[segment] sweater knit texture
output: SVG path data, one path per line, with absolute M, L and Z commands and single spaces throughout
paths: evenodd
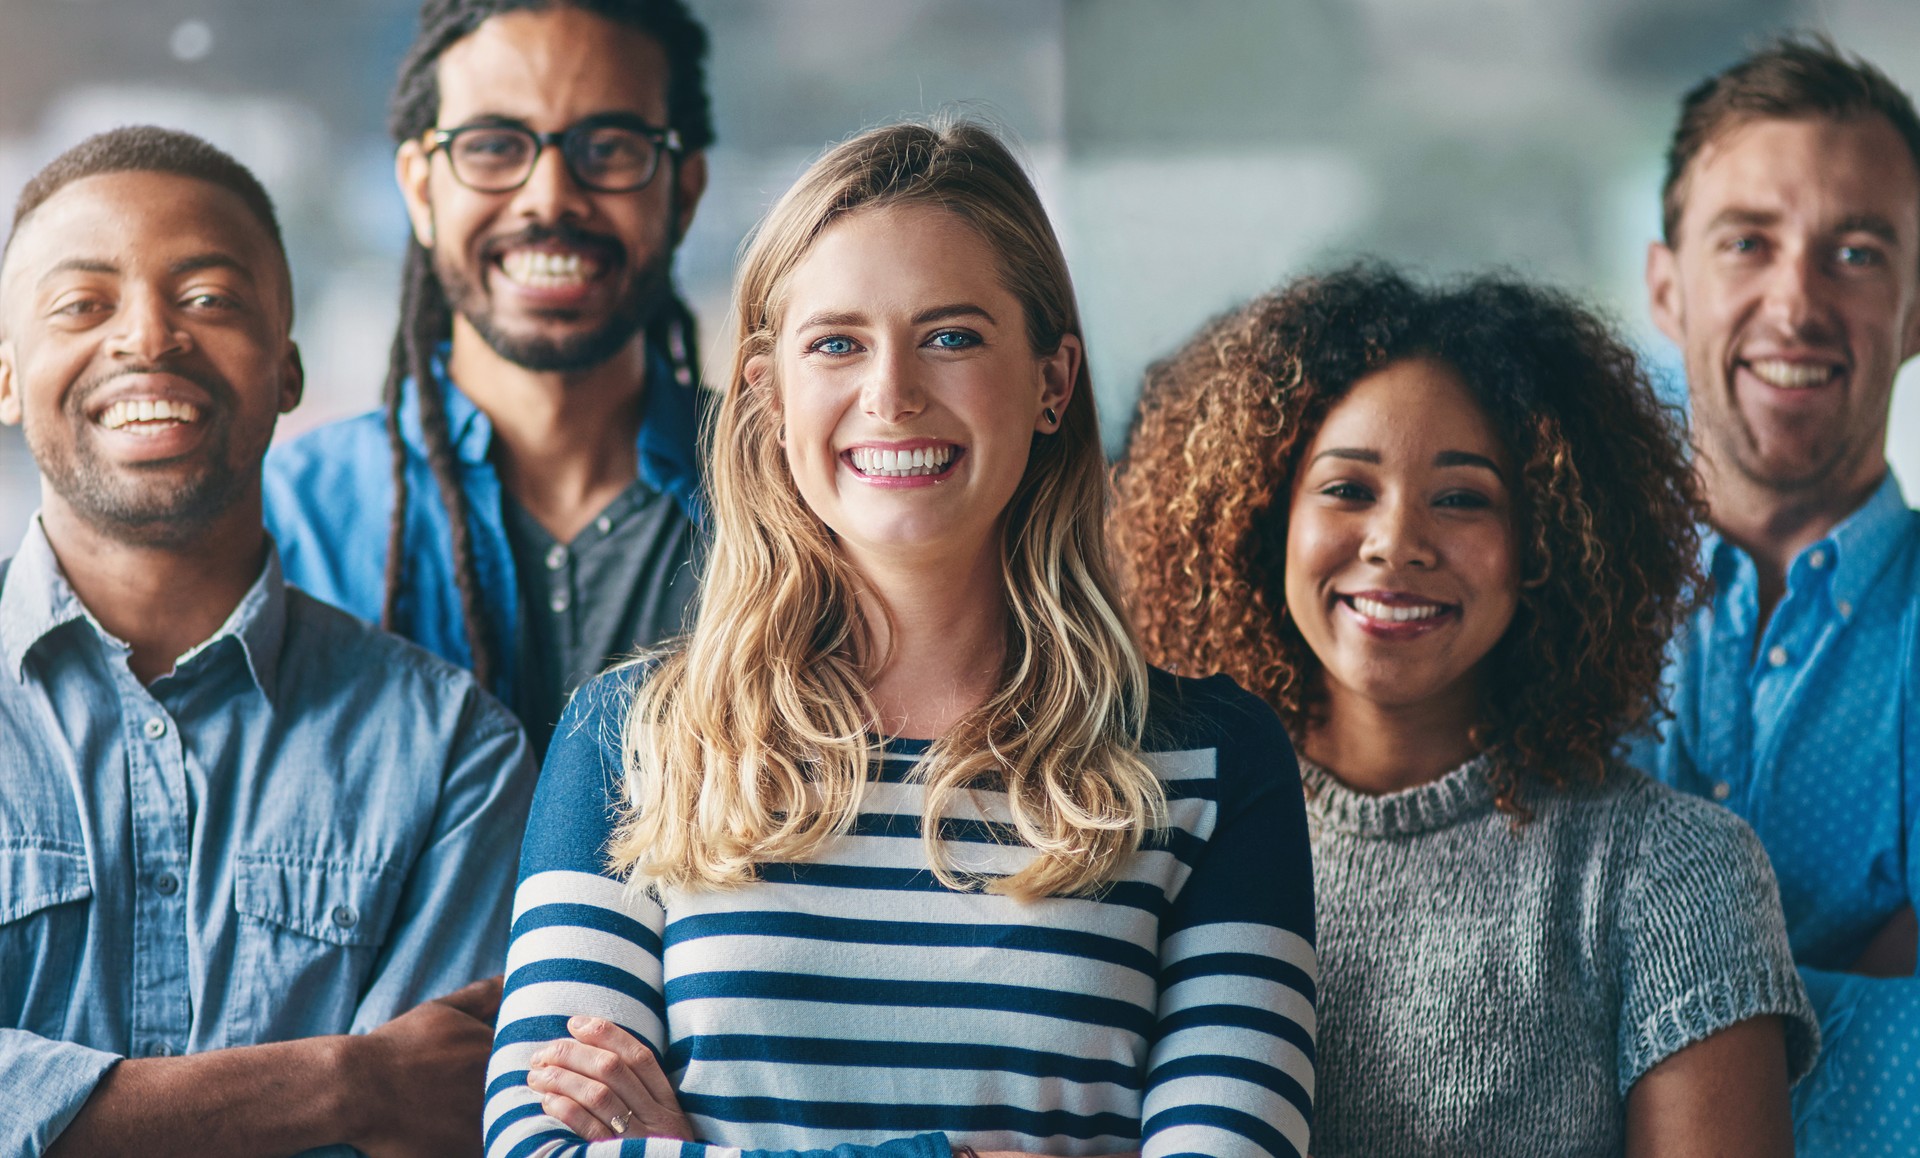
M 1482 1155 L 1615 1155 L 1624 1149 L 1626 1092 L 1650 1066 L 1740 1020 L 1766 1015 L 1782 1017 L 1793 1081 L 1809 1070 L 1818 1049 L 1818 1026 L 1791 958 L 1776 883 L 1762 848 L 1746 824 L 1718 806 L 1673 791 L 1621 766 L 1602 780 L 1525 794 L 1533 818 L 1522 825 L 1495 807 L 1484 755 L 1433 782 L 1384 796 L 1361 795 L 1302 759 L 1315 861 L 1321 973 L 1319 1103 L 1313 1147 L 1318 1158 L 1463 1153 Z

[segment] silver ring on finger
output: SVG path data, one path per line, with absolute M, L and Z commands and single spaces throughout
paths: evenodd
M 624 1135 L 628 1126 L 632 1123 L 633 1113 L 627 1109 L 609 1119 L 608 1124 L 616 1136 Z

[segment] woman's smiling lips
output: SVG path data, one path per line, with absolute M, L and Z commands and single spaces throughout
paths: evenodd
M 1459 606 L 1403 592 L 1380 590 L 1368 590 L 1359 592 L 1336 593 L 1336 601 L 1348 618 L 1369 635 L 1385 640 L 1401 641 L 1421 637 L 1458 619 Z
M 914 439 L 892 442 L 867 442 L 844 448 L 839 455 L 840 460 L 855 477 L 866 484 L 892 489 L 936 485 L 951 477 L 964 454 L 964 448 L 951 442 L 935 439 Z

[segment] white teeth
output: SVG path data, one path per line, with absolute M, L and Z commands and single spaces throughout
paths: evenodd
M 1354 595 L 1351 599 L 1352 606 L 1363 615 L 1372 619 L 1390 622 L 1405 622 L 1428 619 L 1437 616 L 1444 610 L 1443 606 L 1436 604 L 1406 605 L 1391 605 Z
M 865 447 L 855 447 L 847 453 L 852 465 L 861 474 L 876 477 L 912 477 L 934 475 L 944 471 L 952 459 L 956 448 L 948 445 L 904 451 L 896 451 Z
M 1826 364 L 1793 362 L 1782 359 L 1762 359 L 1746 363 L 1752 372 L 1763 381 L 1777 388 L 1788 389 L 1803 389 L 1824 384 L 1839 374 L 1838 367 Z
M 165 400 L 140 399 L 119 401 L 108 407 L 97 420 L 105 429 L 120 430 L 133 426 L 136 433 L 150 433 L 176 423 L 191 423 L 199 420 L 200 412 L 196 406 L 187 403 Z M 154 431 L 141 431 L 140 426 L 153 424 Z
M 597 261 L 578 253 L 559 253 L 539 250 L 518 249 L 507 252 L 501 259 L 501 265 L 508 278 L 517 284 L 540 288 L 569 287 L 583 284 L 599 274 L 600 267 Z

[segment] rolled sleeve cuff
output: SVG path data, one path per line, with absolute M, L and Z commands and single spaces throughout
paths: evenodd
M 1621 1074 L 1621 1092 L 1625 1091 L 1649 1069 L 1684 1048 L 1733 1025 L 1755 1017 L 1772 1015 L 1781 1017 L 1788 1054 L 1789 1083 L 1796 1083 L 1811 1069 L 1820 1049 L 1820 1026 L 1799 975 L 1795 970 L 1761 965 L 1748 974 L 1699 985 L 1645 1017 L 1634 1032 L 1630 1051 Z
M 44 1153 L 75 1118 L 107 1071 L 120 1060 L 121 1056 L 73 1043 L 57 1041 L 18 1030 L 0 1030 L 0 1087 L 8 1092 L 0 1102 L 0 1153 L 27 1158 Z

